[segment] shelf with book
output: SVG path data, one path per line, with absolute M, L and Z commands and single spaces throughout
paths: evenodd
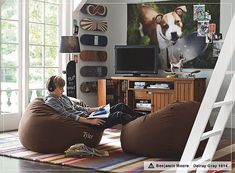
M 98 105 L 100 106 L 105 105 L 108 103 L 110 103 L 111 106 L 118 103 L 126 103 L 127 93 L 127 87 L 125 81 L 121 80 L 104 79 L 100 79 L 99 81 L 98 79 Z

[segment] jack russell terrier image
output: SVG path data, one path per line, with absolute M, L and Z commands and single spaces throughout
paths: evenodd
M 144 34 L 149 36 L 152 43 L 155 43 L 160 52 L 160 57 L 161 67 L 166 68 L 169 64 L 167 58 L 166 52 L 166 48 L 167 48 L 175 44 L 182 34 L 182 31 L 183 23 L 181 19 L 183 15 L 183 14 L 187 12 L 186 6 L 180 6 L 176 8 L 175 9 L 175 10 L 166 14 L 162 14 L 158 13 L 153 9 L 149 6 L 145 5 L 141 5 L 139 8 L 139 22 L 140 20 L 139 27 L 140 34 L 143 38 Z M 173 59 L 178 59 L 178 57 L 177 57 Z

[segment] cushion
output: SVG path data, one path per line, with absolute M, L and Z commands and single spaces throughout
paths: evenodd
M 30 150 L 43 153 L 52 153 L 63 152 L 71 146 L 77 143 L 83 143 L 90 147 L 94 147 L 98 145 L 101 139 L 104 130 L 97 130 L 93 129 L 85 124 L 80 123 L 70 118 L 59 115 L 58 113 L 51 108 L 45 104 L 42 98 L 37 98 L 28 105 L 25 112 L 20 121 L 19 128 L 19 137 L 21 142 L 23 146 Z
M 195 119 L 200 106 L 198 102 L 189 101 L 191 102 L 177 102 L 173 103 L 158 111 L 154 113 L 146 115 L 145 117 L 140 117 L 122 127 L 121 138 L 121 144 L 124 151 L 125 152 L 137 155 L 150 157 L 154 157 L 169 158 L 178 160 L 181 156 L 192 128 Z M 200 155 L 205 146 L 207 141 L 202 141 L 200 145 L 198 150 L 197 155 Z M 206 128 L 208 131 L 210 128 L 209 123 Z

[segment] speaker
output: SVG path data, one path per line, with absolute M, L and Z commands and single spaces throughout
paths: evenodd
M 54 82 L 54 80 L 56 76 L 52 76 L 50 79 L 49 83 L 48 84 L 48 91 L 53 92 L 55 90 L 56 86 Z

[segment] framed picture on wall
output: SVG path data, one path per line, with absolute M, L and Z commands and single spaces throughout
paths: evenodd
M 222 49 L 223 41 L 214 41 L 213 44 L 213 57 L 218 57 L 221 50 Z

